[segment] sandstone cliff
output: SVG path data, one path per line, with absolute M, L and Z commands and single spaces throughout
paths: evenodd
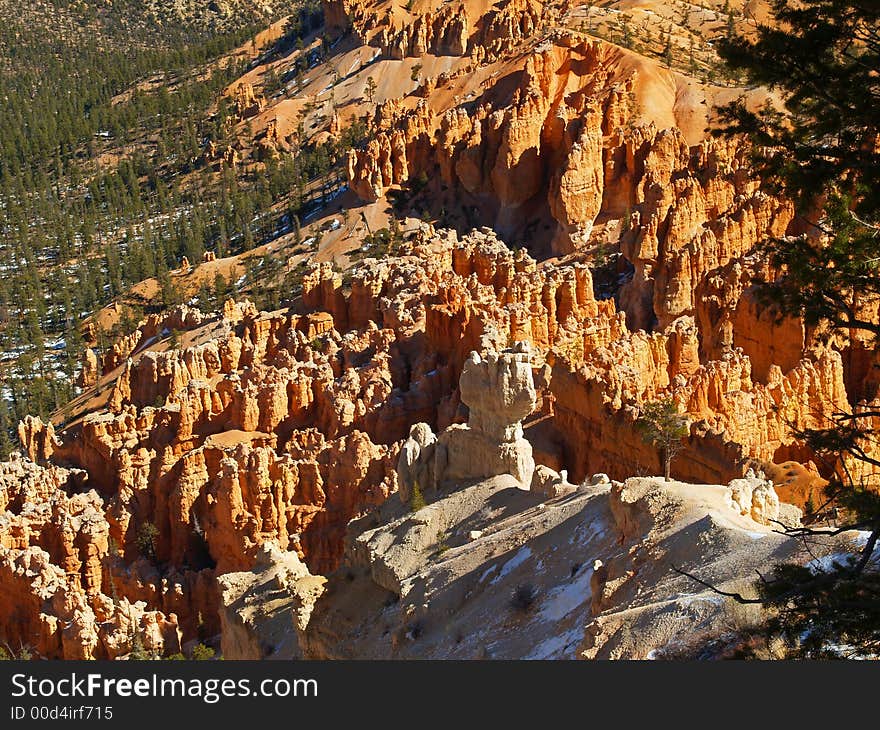
M 140 642 L 150 651 L 172 653 L 191 640 L 222 636 L 224 654 L 338 656 L 354 622 L 383 617 L 367 630 L 366 654 L 471 656 L 477 645 L 418 644 L 416 633 L 440 620 L 431 603 L 452 612 L 487 580 L 522 580 L 540 565 L 521 535 L 535 536 L 548 559 L 555 543 L 566 543 L 572 565 L 555 562 L 544 589 L 556 595 L 538 629 L 540 656 L 584 655 L 647 655 L 624 634 L 661 616 L 663 642 L 681 617 L 702 621 L 704 613 L 669 597 L 684 585 L 655 573 L 657 592 L 632 625 L 621 615 L 649 584 L 633 578 L 651 549 L 681 555 L 686 547 L 656 519 L 654 499 L 681 527 L 750 556 L 748 532 L 760 533 L 758 563 L 770 548 L 789 549 L 764 529 L 783 501 L 807 505 L 835 471 L 876 485 L 880 472 L 844 456 L 824 460 L 796 436 L 797 429 L 823 427 L 832 411 L 877 409 L 880 374 L 875 343 L 846 334 L 830 337 L 760 304 L 753 283 L 777 273 L 752 252 L 756 243 L 792 228 L 792 206 L 758 189 L 741 145 L 705 138 L 682 77 L 611 43 L 568 29 L 565 9 L 532 1 L 420 3 L 416 9 L 360 0 L 324 0 L 326 27 L 344 53 L 358 53 L 355 77 L 374 63 L 405 80 L 376 104 L 346 100 L 370 118 L 364 143 L 346 153 L 348 188 L 383 218 L 390 193 L 425 184 L 423 200 L 452 201 L 465 215 L 445 228 L 425 224 L 408 234 L 393 255 L 340 268 L 346 241 L 302 256 L 301 293 L 283 310 L 262 313 L 248 301 L 229 301 L 213 316 L 184 305 L 147 316 L 135 330 L 103 348 L 90 336 L 79 377 L 85 403 L 72 420 L 25 418 L 17 430 L 26 457 L 0 465 L 0 588 L 21 600 L 0 613 L 0 637 L 29 644 L 44 657 L 118 657 Z M 692 486 L 631 478 L 660 472 L 660 456 L 632 427 L 647 402 L 672 397 L 690 424 L 672 474 L 705 487 L 711 504 Z M 258 157 L 285 156 L 290 137 L 252 75 L 229 89 L 237 119 L 261 122 Z M 349 619 L 347 598 L 323 602 L 323 579 L 342 566 L 368 601 L 404 601 L 402 607 Z M 575 630 L 565 573 L 596 623 Z M 433 503 L 413 516 L 402 510 L 417 486 Z M 723 581 L 740 574 L 714 552 L 705 558 Z M 344 122 L 335 108 L 327 121 L 333 138 L 342 138 Z M 523 649 L 500 641 L 490 655 L 511 656 Z M 480 621 L 499 606 L 481 603 L 471 616 Z M 173 331 L 186 332 L 183 347 L 167 341 Z M 562 618 L 571 625 L 554 635 L 548 626 Z M 207 154 L 238 159 L 233 146 Z M 865 303 L 866 317 L 877 319 L 876 303 Z M 278 634 L 292 620 L 296 637 Z
M 846 367 L 840 353 L 830 347 L 805 349 L 785 366 L 770 364 L 762 381 L 753 376 L 750 355 L 736 347 L 716 358 L 703 345 L 703 321 L 686 313 L 654 333 L 631 329 L 612 299 L 596 299 L 590 268 L 582 264 L 540 265 L 522 250 L 514 253 L 487 230 L 462 237 L 425 226 L 394 260 L 368 260 L 354 267 L 347 284 L 329 264 L 314 265 L 304 273 L 302 299 L 291 311 L 260 313 L 247 303 L 227 306 L 221 320 L 189 321 L 178 311 L 178 323 L 190 327 L 188 348 L 158 352 L 139 348 L 162 323 L 148 319 L 117 352 L 130 352 L 114 381 L 108 409 L 87 415 L 60 432 L 34 418 L 21 424 L 22 442 L 33 461 L 71 468 L 96 501 L 89 504 L 119 552 L 110 556 L 103 547 L 64 582 L 77 591 L 97 574 L 118 574 L 113 589 L 122 597 L 176 619 L 185 640 L 219 628 L 217 575 L 251 570 L 265 542 L 298 554 L 313 574 L 326 574 L 340 563 L 347 521 L 384 502 L 414 472 L 424 471 L 450 483 L 512 472 L 524 487 L 531 485 L 534 459 L 568 470 L 574 481 L 600 470 L 615 478 L 659 470 L 658 453 L 640 440 L 631 426 L 644 402 L 669 394 L 676 399 L 692 423 L 685 450 L 672 467 L 676 475 L 697 482 L 721 484 L 740 477 L 756 462 L 817 461 L 794 436 L 790 426 L 818 426 L 829 409 L 847 406 Z M 430 467 L 423 468 L 408 441 L 409 472 L 396 466 L 399 446 L 409 434 L 421 453 L 431 447 Z M 534 484 L 537 492 L 558 495 L 568 488 L 543 474 Z M 51 563 L 68 575 L 68 554 L 49 552 Z M 523 440 L 522 432 L 541 434 L 540 449 Z M 516 342 L 526 343 L 500 356 L 488 354 Z M 156 533 L 145 556 L 143 531 Z M 467 446 L 474 433 L 485 442 L 475 450 Z M 82 490 L 61 486 L 65 500 Z M 60 512 L 82 509 L 62 500 Z M 807 499 L 805 491 L 791 490 L 792 498 Z

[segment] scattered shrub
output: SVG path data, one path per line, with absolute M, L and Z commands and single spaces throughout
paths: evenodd
M 515 610 L 523 613 L 528 612 L 533 608 L 537 598 L 537 590 L 534 585 L 527 583 L 517 585 L 512 594 L 511 599 L 511 607 Z
M 215 652 L 213 648 L 209 647 L 202 643 L 198 643 L 193 647 L 192 654 L 192 659 L 197 661 L 210 660 L 214 658 Z
M 426 501 L 417 483 L 413 487 L 409 505 L 411 512 L 416 512 L 426 506 Z
M 450 545 L 447 543 L 449 536 L 448 532 L 444 530 L 440 530 L 437 534 L 436 539 L 436 547 L 437 555 L 441 556 L 450 549 Z

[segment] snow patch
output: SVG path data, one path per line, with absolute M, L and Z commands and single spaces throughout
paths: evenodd
M 814 574 L 835 572 L 838 566 L 845 568 L 850 567 L 857 557 L 850 553 L 833 553 L 833 554 L 809 561 L 805 566 Z
M 531 549 L 527 546 L 523 546 L 513 557 L 505 563 L 497 577 L 492 580 L 491 584 L 494 585 L 500 580 L 505 577 L 531 557 L 532 553 Z
M 568 616 L 571 612 L 584 606 L 591 598 L 590 580 L 594 570 L 590 567 L 581 569 L 571 582 L 553 589 L 546 595 L 538 618 L 544 621 L 558 621 Z
M 723 598 L 721 596 L 713 595 L 689 594 L 685 594 L 679 596 L 676 600 L 679 605 L 684 608 L 690 607 L 694 603 L 704 602 L 717 607 L 721 606 L 723 602 Z
M 583 630 L 576 627 L 560 635 L 552 636 L 534 647 L 531 653 L 524 658 L 527 660 L 536 660 L 559 659 L 574 658 L 573 653 L 583 635 Z

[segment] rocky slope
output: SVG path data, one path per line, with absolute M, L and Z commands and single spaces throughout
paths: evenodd
M 673 571 L 671 565 L 693 571 L 727 589 L 744 587 L 751 569 L 765 570 L 782 556 L 797 558 L 799 546 L 732 507 L 731 488 L 639 478 L 609 483 L 601 477 L 554 498 L 524 491 L 511 477 L 496 477 L 452 493 L 418 511 L 372 528 L 357 523 L 346 572 L 328 584 L 326 596 L 319 601 L 301 643 L 305 655 L 317 658 L 450 658 L 469 659 L 654 658 L 678 644 L 696 644 L 735 629 L 736 607 Z
M 790 205 L 759 190 L 749 171 L 747 149 L 703 135 L 711 90 L 624 48 L 572 28 L 573 9 L 533 2 L 391 5 L 329 0 L 323 6 L 335 56 L 313 69 L 295 99 L 267 100 L 252 84 L 257 67 L 230 92 L 245 127 L 271 141 L 259 156 L 285 155 L 282 105 L 303 102 L 303 128 L 336 136 L 350 120 L 336 106 L 367 114 L 367 142 L 347 152 L 348 206 L 359 209 L 366 231 L 344 218 L 317 251 L 282 260 L 297 282 L 288 307 L 265 313 L 243 299 L 207 316 L 184 305 L 146 318 L 131 335 L 83 356 L 81 401 L 51 423 L 28 417 L 18 428 L 25 457 L 0 465 L 0 585 L 22 599 L 0 611 L 0 643 L 28 645 L 44 657 L 100 658 L 126 655 L 137 644 L 166 655 L 197 639 L 218 641 L 225 656 L 643 657 L 668 651 L 678 626 L 692 639 L 722 633 L 731 610 L 669 569 L 670 561 L 731 585 L 797 549 L 766 525 L 813 500 L 835 470 L 875 484 L 879 476 L 852 460 L 823 461 L 793 434 L 798 428 L 823 426 L 833 410 L 878 406 L 877 356 L 873 343 L 819 332 L 760 307 L 752 291 L 755 277 L 777 275 L 751 251 L 757 242 L 798 228 Z M 661 473 L 660 456 L 633 427 L 647 402 L 672 397 L 690 425 L 669 484 L 644 475 Z M 408 224 L 379 259 L 370 225 L 391 215 Z M 405 206 L 448 209 L 442 224 L 414 223 Z M 319 125 L 320 95 L 332 87 L 334 106 Z M 375 104 L 363 91 L 371 73 L 380 79 Z M 177 278 L 217 263 L 209 257 L 199 266 L 185 262 Z M 416 493 L 430 504 L 409 513 Z
M 805 550 L 799 539 L 779 534 L 774 524 L 800 525 L 800 510 L 780 504 L 771 482 L 750 473 L 726 486 L 690 484 L 636 476 L 619 483 L 600 473 L 579 485 L 541 465 L 524 486 L 521 458 L 499 468 L 478 458 L 514 444 L 508 437 L 521 427 L 518 403 L 528 403 L 535 395 L 529 371 L 511 378 L 524 358 L 522 351 L 488 352 L 482 369 L 494 383 L 480 392 L 487 400 L 473 403 L 470 426 L 449 426 L 432 442 L 419 423 L 404 447 L 400 463 L 402 489 L 375 512 L 349 524 L 343 567 L 317 590 L 302 571 L 281 582 L 272 577 L 285 570 L 283 555 L 224 580 L 260 586 L 271 613 L 258 623 L 232 599 L 226 606 L 246 629 L 224 630 L 224 639 L 239 657 L 532 659 L 595 658 L 641 659 L 730 650 L 740 633 L 761 621 L 760 609 L 745 610 L 678 572 L 691 571 L 722 589 L 749 591 L 751 571 L 767 572 L 778 560 L 808 561 L 833 550 L 854 550 L 864 535 L 852 531 Z M 292 615 L 296 632 L 276 633 L 273 621 Z M 427 506 L 407 505 L 420 483 L 429 499 Z M 474 376 L 467 367 L 462 373 L 462 390 L 467 393 Z M 482 430 L 488 418 L 501 429 Z M 474 470 L 450 469 L 453 460 Z M 524 458 L 528 441 L 515 446 Z
M 523 484 L 531 483 L 534 461 L 568 469 L 575 481 L 602 468 L 615 478 L 659 470 L 658 454 L 638 438 L 632 424 L 642 403 L 666 393 L 675 397 L 692 422 L 684 454 L 676 461 L 675 474 L 693 482 L 722 483 L 741 476 L 756 462 L 800 451 L 785 423 L 818 424 L 816 413 L 846 402 L 842 359 L 832 348 L 808 354 L 784 375 L 777 365 L 766 384 L 752 378 L 749 356 L 738 349 L 716 361 L 701 358 L 697 322 L 682 316 L 661 333 L 632 332 L 612 300 L 595 300 L 589 268 L 578 264 L 541 267 L 523 251 L 514 254 L 490 232 L 465 237 L 424 227 L 393 260 L 368 260 L 352 269 L 350 281 L 325 263 L 304 273 L 301 310 L 260 313 L 247 303 L 228 306 L 213 320 L 187 319 L 183 310 L 168 315 L 188 330 L 189 347 L 161 352 L 131 350 L 125 364 L 108 374 L 113 384 L 105 407 L 58 431 L 34 418 L 21 425 L 22 440 L 31 458 L 80 470 L 81 490 L 92 489 L 97 511 L 127 568 L 118 584 L 109 566 L 97 587 L 105 595 L 114 590 L 170 617 L 173 612 L 186 640 L 219 627 L 216 575 L 251 569 L 264 542 L 298 553 L 314 575 L 332 572 L 342 556 L 346 523 L 401 488 L 411 492 L 414 472 L 426 493 L 439 483 L 513 473 Z M 522 353 L 484 360 L 477 355 L 522 339 Z M 420 420 L 431 424 L 404 445 L 405 461 L 396 464 L 400 443 Z M 86 548 L 105 566 L 116 558 L 100 544 Z M 468 419 L 435 439 L 430 430 Z M 25 538 L 14 546 L 23 553 L 40 542 Z M 14 573 L 19 553 L 12 553 L 2 570 Z M 159 326 L 150 319 L 142 324 L 142 338 Z M 143 561 L 145 531 L 156 535 Z M 521 436 L 523 418 L 536 448 Z M 428 444 L 434 449 L 429 463 L 422 464 Z M 525 386 L 508 398 L 511 383 Z M 475 434 L 483 446 L 468 447 Z

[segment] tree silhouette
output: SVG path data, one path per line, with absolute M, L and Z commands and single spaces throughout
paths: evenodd
M 683 447 L 682 440 L 689 432 L 689 425 L 687 417 L 679 413 L 677 402 L 672 397 L 646 403 L 639 417 L 636 421 L 636 427 L 640 432 L 644 440 L 659 449 L 664 472 L 665 480 L 670 481 L 672 460 Z
M 876 348 L 880 322 L 866 305 L 880 297 L 880 75 L 880 6 L 876 2 L 829 0 L 772 0 L 772 22 L 754 25 L 747 36 L 734 34 L 719 43 L 719 52 L 734 71 L 744 74 L 750 84 L 767 86 L 782 97 L 784 108 L 749 109 L 743 99 L 722 110 L 726 126 L 719 133 L 745 135 L 754 146 L 753 163 L 767 189 L 792 199 L 806 232 L 764 242 L 757 251 L 769 262 L 773 275 L 756 283 L 760 301 L 782 314 L 802 317 L 808 326 L 821 326 L 837 337 L 861 337 L 868 347 Z M 763 630 L 784 639 L 792 655 L 808 657 L 870 655 L 880 652 L 880 578 L 874 553 L 880 539 L 880 500 L 876 475 L 880 465 L 876 452 L 878 434 L 871 421 L 880 417 L 880 408 L 867 406 L 828 414 L 829 427 L 794 431 L 831 468 L 826 504 L 817 506 L 818 514 L 837 514 L 836 523 L 784 529 L 786 533 L 803 537 L 832 536 L 853 529 L 862 529 L 862 547 L 852 556 L 809 566 L 782 564 L 756 584 L 756 598 L 726 594 L 741 602 L 763 603 L 773 608 L 773 616 Z M 860 466 L 868 476 L 859 478 L 850 466 Z

